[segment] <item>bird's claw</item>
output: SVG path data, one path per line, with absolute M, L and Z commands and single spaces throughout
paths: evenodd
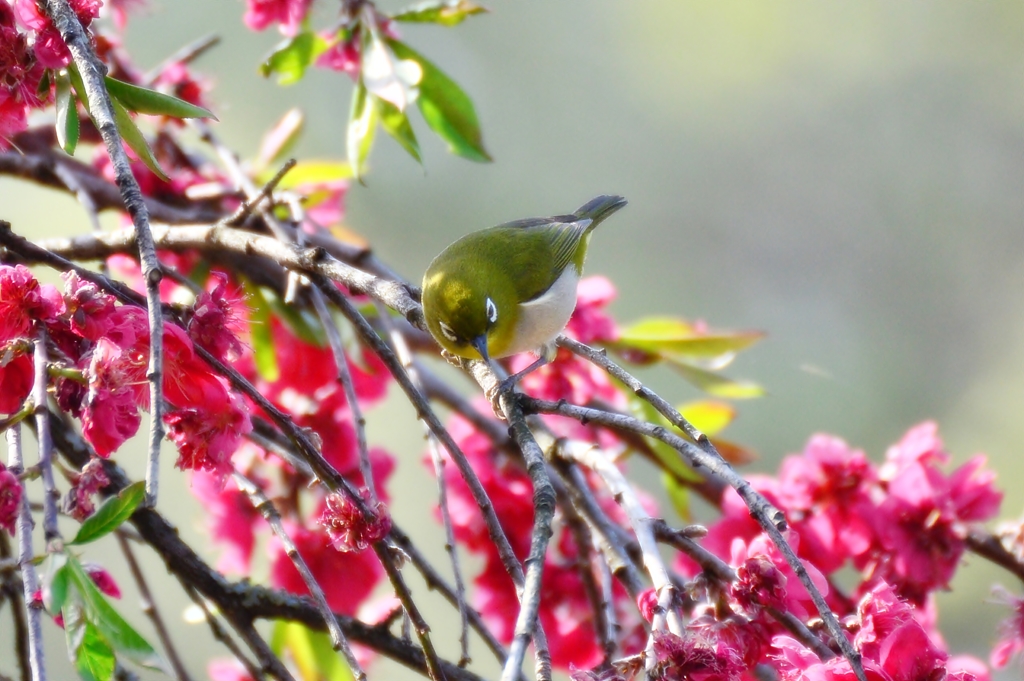
M 455 366 L 459 368 L 464 368 L 464 361 L 462 357 L 454 354 L 442 348 L 441 352 L 441 356 L 451 365 Z
M 501 404 L 501 397 L 507 393 L 511 395 L 515 387 L 517 376 L 513 375 L 503 380 L 485 391 L 485 396 L 491 404 L 494 415 L 501 420 L 507 420 L 506 416 Z

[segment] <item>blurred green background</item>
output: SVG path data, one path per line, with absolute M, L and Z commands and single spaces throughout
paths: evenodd
M 739 404 L 740 417 L 727 433 L 763 456 L 751 469 L 772 471 L 783 454 L 799 451 L 812 433 L 828 430 L 876 458 L 910 426 L 934 417 L 957 463 L 978 451 L 986 452 L 1005 492 L 1004 519 L 1019 516 L 1024 499 L 1021 489 L 1024 395 L 1024 5 L 1018 0 L 983 2 L 674 1 L 491 2 L 492 12 L 453 29 L 401 26 L 404 39 L 451 75 L 474 99 L 494 164 L 479 165 L 451 157 L 413 114 L 427 169 L 419 168 L 392 140 L 379 136 L 365 187 L 353 186 L 348 196 L 348 226 L 366 236 L 382 257 L 414 281 L 440 248 L 467 231 L 519 217 L 567 212 L 598 193 L 622 193 L 631 205 L 602 228 L 589 251 L 588 272 L 611 276 L 621 292 L 613 313 L 623 322 L 654 313 L 706 319 L 712 326 L 763 329 L 769 337 L 727 370 L 730 376 L 760 381 L 769 396 Z M 316 72 L 286 90 L 256 75 L 256 66 L 279 36 L 249 33 L 241 24 L 242 2 L 153 1 L 129 23 L 126 45 L 141 68 L 149 68 L 187 42 L 214 31 L 223 42 L 195 65 L 213 80 L 218 133 L 244 155 L 253 156 L 262 133 L 292 105 L 304 108 L 308 127 L 297 156 L 342 158 L 351 82 L 336 73 Z M 388 445 L 399 458 L 394 508 L 398 523 L 437 547 L 431 554 L 443 565 L 440 535 L 426 512 L 434 496 L 422 456 L 422 433 L 408 409 L 397 402 L 371 414 L 370 439 Z M 1015 588 L 1008 576 L 971 557 L 949 593 L 940 598 L 940 624 L 954 652 L 986 657 L 1005 609 L 991 603 L 990 586 L 997 580 Z M 70 200 L 0 177 L 0 215 L 22 234 L 39 236 L 88 230 L 83 212 Z M 175 583 L 160 588 L 161 605 L 183 638 L 197 678 L 217 648 L 205 628 L 179 622 L 184 600 Z M 188 496 L 168 448 L 161 506 L 202 547 L 201 511 L 194 503 L 168 504 L 168 495 Z M 695 393 L 666 370 L 645 376 L 673 402 L 693 398 Z M 456 635 L 444 625 L 436 635 L 447 653 Z M 382 664 L 378 678 L 405 678 L 406 673 Z M 162 579 L 164 568 L 148 557 L 143 564 Z M 999 681 L 1020 677 L 1019 667 L 996 675 Z M 64 660 L 56 635 L 50 659 Z

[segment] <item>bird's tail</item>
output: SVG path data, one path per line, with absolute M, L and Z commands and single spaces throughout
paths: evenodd
M 588 226 L 588 231 L 591 230 L 606 218 L 627 204 L 626 199 L 620 196 L 608 195 L 602 195 L 591 200 L 582 206 L 574 212 L 574 216 L 579 219 L 589 219 L 593 222 Z

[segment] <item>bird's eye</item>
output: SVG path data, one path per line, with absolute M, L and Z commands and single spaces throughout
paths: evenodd
M 443 335 L 450 341 L 454 343 L 458 342 L 458 337 L 449 325 L 442 321 L 439 323 L 440 329 Z
M 496 323 L 498 316 L 498 311 L 496 306 L 492 299 L 488 297 L 486 300 L 486 313 L 488 321 L 492 324 Z

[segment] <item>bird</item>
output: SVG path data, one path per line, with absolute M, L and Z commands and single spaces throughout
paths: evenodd
M 467 234 L 451 244 L 435 257 L 425 271 L 422 287 L 422 309 L 428 329 L 450 360 L 482 360 L 486 362 L 529 351 L 539 356 L 532 365 L 502 383 L 501 392 L 520 377 L 553 359 L 555 351 L 554 339 L 564 330 L 576 305 L 577 285 L 581 277 L 591 233 L 601 222 L 627 204 L 622 196 L 602 195 L 591 200 L 571 214 L 517 220 Z

